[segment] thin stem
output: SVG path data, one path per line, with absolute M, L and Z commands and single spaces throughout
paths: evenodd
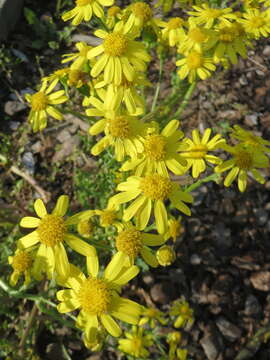
M 180 106 L 173 116 L 173 118 L 179 118 L 184 110 L 185 110 L 186 106 L 187 106 L 192 95 L 197 83 L 194 81 L 195 82 L 191 83 L 186 93 Z
M 211 181 L 218 181 L 220 179 L 221 175 L 222 174 L 215 174 L 215 173 L 197 181 L 191 185 L 186 188 L 185 190 L 186 192 L 190 192 L 196 189 L 202 185 L 204 183 Z
M 36 316 L 38 313 L 38 308 L 36 303 L 34 303 L 34 304 L 31 311 L 27 326 L 24 331 L 19 344 L 19 356 L 23 357 L 24 355 L 25 349 L 25 345 L 30 331 L 32 327 L 35 320 Z
M 62 6 L 62 0 L 57 0 L 56 7 L 56 14 L 59 15 L 60 10 Z
M 159 77 L 158 82 L 152 104 L 151 111 L 152 113 L 155 110 L 157 102 L 159 96 L 161 83 L 162 79 L 163 69 L 164 60 L 162 54 L 160 57 L 159 75 Z

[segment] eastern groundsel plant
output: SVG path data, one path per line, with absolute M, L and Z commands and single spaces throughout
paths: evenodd
M 122 338 L 109 344 L 131 357 L 141 358 L 174 359 L 187 359 L 188 351 L 181 344 L 180 328 L 189 329 L 195 320 L 193 310 L 185 298 L 181 298 L 163 312 L 152 304 L 148 307 L 129 299 L 124 287 L 139 275 L 140 268 L 177 266 L 177 252 L 175 247 L 184 231 L 185 217 L 192 216 L 193 190 L 203 182 L 213 180 L 226 186 L 233 186 L 236 179 L 240 191 L 244 192 L 251 177 L 263 185 L 265 181 L 264 171 L 269 165 L 270 142 L 234 123 L 226 140 L 219 132 L 219 119 L 212 119 L 216 127 L 199 129 L 187 127 L 188 121 L 181 121 L 181 116 L 198 82 L 215 76 L 215 72 L 237 63 L 240 57 L 245 58 L 255 41 L 270 34 L 270 4 L 268 0 L 235 2 L 231 8 L 230 1 L 222 1 L 222 7 L 214 6 L 212 1 L 159 0 L 153 8 L 149 2 L 132 1 L 125 7 L 114 4 L 114 0 L 75 0 L 73 7 L 64 12 L 62 19 L 74 26 L 84 23 L 96 38 L 95 43 L 77 42 L 72 50 L 62 56 L 63 65 L 42 79 L 37 91 L 25 96 L 30 108 L 28 120 L 33 132 L 43 131 L 53 119 L 62 120 L 73 104 L 72 99 L 76 93 L 76 110 L 81 105 L 81 117 L 90 122 L 88 135 L 93 143 L 90 156 L 98 157 L 108 151 L 118 164 L 118 178 L 114 194 L 106 200 L 107 206 L 102 209 L 83 209 L 74 215 L 68 212 L 69 199 L 67 194 L 59 197 L 53 210 L 49 212 L 40 198 L 32 203 L 37 216 L 22 217 L 20 227 L 33 230 L 19 239 L 14 254 L 8 260 L 12 268 L 10 283 L 14 287 L 23 277 L 25 288 L 33 281 L 50 280 L 60 286 L 55 296 L 58 301 L 57 310 L 62 314 L 76 311 L 76 328 L 81 329 L 85 346 L 94 351 L 101 350 L 109 336 Z M 173 77 L 177 87 L 165 100 L 161 92 L 164 71 L 163 66 L 167 58 L 176 63 Z M 86 264 L 86 271 L 72 264 L 73 251 L 83 258 L 75 264 Z M 163 339 L 160 357 L 154 349 L 158 339 Z M 106 241 L 101 244 L 96 241 L 96 232 L 102 232 Z M 159 76 L 148 77 L 159 61 Z M 168 326 L 170 333 L 162 331 L 157 335 L 156 328 Z M 106 257 L 108 264 L 105 268 L 103 262 Z M 190 186 L 184 186 L 187 178 Z M 166 15 L 172 9 L 172 16 Z M 184 95 L 182 88 L 188 88 Z M 159 6 L 164 13 L 161 17 Z

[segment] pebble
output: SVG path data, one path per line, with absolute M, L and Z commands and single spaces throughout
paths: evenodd
M 256 217 L 258 221 L 259 226 L 260 225 L 263 225 L 267 223 L 268 221 L 268 215 L 267 211 L 263 210 L 265 209 L 260 208 L 258 209 L 254 209 L 253 212 L 254 212 Z
M 265 56 L 269 57 L 270 55 L 270 45 L 269 45 L 265 46 L 265 47 L 262 54 Z
M 246 297 L 244 313 L 248 316 L 256 315 L 260 313 L 261 313 L 261 306 L 258 300 L 255 296 L 251 294 L 252 295 L 248 295 L 247 299 Z
M 245 123 L 250 126 L 258 125 L 258 114 L 256 113 L 252 114 L 249 114 L 245 116 Z
M 19 101 L 7 101 L 4 106 L 4 110 L 7 115 L 12 116 L 18 112 L 22 111 L 22 110 L 26 109 L 26 105 L 23 103 Z
M 218 340 L 220 337 L 219 338 L 208 333 L 206 333 L 202 339 L 201 338 L 200 343 L 203 349 L 208 360 L 220 360 L 223 358 L 221 354 L 221 345 Z
M 22 162 L 28 173 L 32 175 L 34 174 L 35 166 L 35 160 L 33 155 L 32 152 L 25 152 L 22 157 Z
M 250 278 L 250 280 L 254 288 L 258 290 L 264 291 L 266 292 L 270 290 L 270 272 L 268 271 L 259 271 L 254 273 L 253 273 Z
M 222 334 L 225 338 L 227 340 L 231 342 L 233 342 L 237 340 L 237 339 L 241 337 L 241 331 L 237 326 L 233 324 L 223 317 L 222 316 L 217 319 L 216 324 Z
M 200 256 L 197 254 L 192 254 L 190 258 L 190 263 L 193 265 L 197 265 L 201 264 L 202 260 Z

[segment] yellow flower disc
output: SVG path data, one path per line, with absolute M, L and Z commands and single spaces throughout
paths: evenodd
M 66 231 L 66 226 L 63 218 L 59 216 L 50 214 L 47 214 L 41 221 L 37 229 L 37 232 L 39 236 L 40 242 L 46 245 L 47 246 L 51 247 L 55 246 L 58 242 L 63 242 Z
M 32 264 L 32 259 L 29 253 L 28 253 L 24 251 L 20 251 L 13 257 L 12 264 L 13 269 L 18 272 L 23 272 L 30 268 Z
M 164 136 L 160 135 L 152 135 L 147 138 L 144 145 L 146 154 L 151 160 L 158 161 L 164 160 L 166 154 L 165 145 L 166 147 L 166 142 Z
M 117 215 L 116 211 L 112 210 L 104 210 L 100 215 L 100 224 L 105 227 L 109 226 L 113 224 L 117 217 Z
M 221 14 L 222 16 L 222 10 L 218 9 L 209 9 L 205 11 L 205 18 L 209 18 L 209 19 L 211 18 L 213 19 L 218 18 Z
M 123 56 L 126 51 L 128 47 L 128 40 L 124 35 L 120 33 L 115 32 L 113 33 L 108 34 L 103 43 L 104 50 L 105 54 L 109 55 L 110 56 Z
M 78 298 L 82 308 L 84 311 L 92 315 L 101 315 L 108 311 L 111 300 L 111 292 L 104 280 L 92 278 L 87 278 L 81 286 L 78 294 Z
M 244 170 L 248 170 L 252 168 L 253 162 L 252 155 L 248 152 L 244 150 L 241 150 L 236 153 L 238 154 L 235 154 L 236 164 L 239 168 Z
M 189 53 L 186 60 L 188 68 L 191 69 L 197 69 L 201 67 L 203 63 L 203 58 L 201 54 L 195 51 L 193 51 Z
M 176 256 L 175 251 L 170 246 L 164 245 L 157 250 L 156 256 L 158 261 L 161 266 L 168 266 L 172 264 L 175 260 Z
M 79 6 L 85 6 L 90 4 L 93 0 L 76 0 L 76 5 Z
M 118 251 L 121 251 L 132 258 L 135 259 L 138 254 L 141 250 L 143 245 L 141 232 L 135 229 L 131 228 L 120 232 L 116 238 L 116 247 Z
M 77 230 L 80 235 L 84 237 L 88 237 L 93 233 L 94 229 L 94 224 L 90 221 L 92 220 L 83 220 L 79 222 L 77 226 Z
M 132 4 L 131 8 L 133 13 L 136 17 L 140 18 L 145 22 L 151 19 L 153 15 L 152 11 L 149 5 L 143 2 L 137 2 L 133 4 Z
M 232 42 L 234 40 L 235 36 L 233 33 L 233 30 L 228 27 L 224 27 L 226 28 L 221 29 L 219 33 L 219 37 L 220 41 L 222 41 L 228 43 Z
M 41 91 L 32 95 L 31 100 L 31 106 L 33 111 L 40 111 L 46 109 L 48 101 L 46 95 L 44 94 L 45 93 Z
M 114 137 L 123 138 L 127 138 L 130 136 L 131 132 L 130 124 L 127 118 L 123 116 L 119 116 L 109 120 L 109 130 L 110 134 Z
M 171 181 L 167 178 L 163 176 L 156 174 L 152 175 L 147 176 L 141 180 L 140 187 L 144 195 L 152 200 L 165 200 L 169 195 L 172 189 L 172 185 Z
M 177 17 L 170 19 L 167 24 L 167 28 L 170 30 L 173 30 L 178 28 L 182 26 L 184 22 L 181 18 Z
M 207 38 L 206 34 L 199 28 L 194 28 L 189 30 L 188 37 L 192 40 L 197 43 L 203 43 Z
M 256 29 L 262 27 L 265 23 L 264 19 L 259 16 L 255 16 L 250 19 L 250 26 L 254 29 Z
M 80 80 L 82 81 L 85 80 L 85 73 L 82 72 L 82 71 L 75 69 L 74 69 L 69 72 L 69 81 L 70 85 L 77 85 Z
M 121 10 L 120 7 L 116 6 L 113 6 L 109 8 L 108 11 L 108 16 L 113 17 L 117 15 Z

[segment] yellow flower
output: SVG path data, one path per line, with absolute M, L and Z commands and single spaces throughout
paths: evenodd
M 172 216 L 168 221 L 168 229 L 167 233 L 165 233 L 164 237 L 166 241 L 171 237 L 172 237 L 173 241 L 176 242 L 177 237 L 181 235 L 184 231 L 184 229 L 181 223 L 181 216 L 177 219 L 176 219 Z
M 119 344 L 118 349 L 136 358 L 149 359 L 150 352 L 149 351 L 149 347 L 153 345 L 153 338 L 152 334 L 143 335 L 144 330 L 143 328 L 133 327 L 132 328 L 132 332 L 126 332 L 125 334 L 126 338 L 119 339 Z
M 225 25 L 224 23 L 220 23 L 216 29 L 215 38 L 215 42 L 214 54 L 213 58 L 216 63 L 220 62 L 226 55 L 232 63 L 235 64 L 237 63 L 237 54 L 240 54 L 245 59 L 247 55 L 247 48 L 246 50 L 247 41 L 246 37 L 245 32 L 241 24 L 236 23 L 229 25 Z
M 151 307 L 149 308 L 144 308 L 141 319 L 139 322 L 139 326 L 142 326 L 146 324 L 149 324 L 150 328 L 154 329 L 157 325 L 158 322 L 163 325 L 167 324 L 166 323 L 166 321 L 164 317 L 165 315 L 159 310 L 155 308 Z
M 120 170 L 123 171 L 135 170 L 135 175 L 140 176 L 147 174 L 157 173 L 163 176 L 169 177 L 168 169 L 169 170 L 178 175 L 183 174 L 183 167 L 188 163 L 179 154 L 179 148 L 180 140 L 184 134 L 179 129 L 180 122 L 177 120 L 171 120 L 165 127 L 160 134 L 156 131 L 148 135 L 146 135 L 143 141 L 144 149 L 142 153 L 137 158 L 133 157 L 131 159 L 124 163 Z
M 168 226 L 167 213 L 164 203 L 167 199 L 170 199 L 172 206 L 187 215 L 191 214 L 190 210 L 184 202 L 191 203 L 193 200 L 192 196 L 188 193 L 182 191 L 177 183 L 172 181 L 168 178 L 158 174 L 154 174 L 143 177 L 133 176 L 128 178 L 126 182 L 120 183 L 116 188 L 122 192 L 110 198 L 109 203 L 117 205 L 129 202 L 135 200 L 124 210 L 123 219 L 125 221 L 129 221 L 134 217 L 139 230 L 144 230 L 149 221 L 153 209 L 158 232 L 162 234 L 166 231 Z
M 109 118 L 104 118 L 100 120 L 96 123 L 88 130 L 91 135 L 96 135 L 102 132 L 105 132 L 105 136 L 98 141 L 97 144 L 92 147 L 91 152 L 93 155 L 97 156 L 109 146 L 113 146 L 115 151 L 115 156 L 117 161 L 123 161 L 126 155 L 128 155 L 132 157 L 136 157 L 138 153 L 143 151 L 142 139 L 142 135 L 144 128 L 144 124 L 136 117 L 125 114 L 121 115 L 113 115 Z M 85 113 L 89 114 L 88 109 Z
M 88 220 L 80 220 L 77 225 L 77 230 L 79 234 L 83 237 L 87 238 L 91 236 L 92 235 L 94 231 L 94 227 L 95 227 L 91 219 L 86 219 Z
M 115 242 L 117 250 L 125 255 L 126 263 L 129 264 L 133 264 L 138 255 L 141 255 L 145 262 L 149 265 L 153 267 L 157 267 L 158 263 L 156 258 L 149 246 L 158 246 L 164 243 L 163 236 L 154 234 L 144 233 L 130 223 L 127 223 L 121 227 L 123 228 L 121 230 L 119 227 L 118 234 L 116 237 Z
M 222 144 L 225 142 L 224 139 L 222 139 L 220 134 L 215 135 L 211 140 L 209 140 L 211 133 L 211 129 L 209 128 L 205 130 L 205 131 L 201 139 L 197 129 L 192 131 L 192 140 L 188 138 L 184 140 L 188 147 L 184 149 L 184 150 L 181 154 L 187 161 L 187 170 L 192 168 L 192 175 L 195 179 L 203 172 L 206 170 L 206 161 L 213 164 L 218 164 L 222 161 L 218 157 L 208 154 L 209 151 L 217 149 Z
M 63 195 L 58 198 L 55 208 L 52 213 L 48 214 L 44 204 L 41 199 L 36 200 L 34 204 L 34 208 L 39 218 L 29 216 L 22 218 L 20 225 L 21 227 L 38 229 L 19 239 L 18 244 L 19 249 L 28 249 L 35 245 L 39 244 L 39 246 L 35 258 L 33 272 L 34 270 L 36 278 L 41 278 L 41 274 L 44 270 L 51 279 L 55 270 L 62 279 L 69 275 L 70 264 L 69 264 L 65 248 L 63 244 L 65 242 L 75 251 L 85 256 L 92 256 L 95 252 L 95 248 L 91 246 L 74 235 L 68 232 L 68 226 L 78 223 L 76 217 L 74 216 L 64 220 L 64 217 L 67 211 L 69 201 L 68 196 Z
M 101 55 L 91 70 L 91 76 L 96 77 L 104 71 L 104 81 L 108 84 L 113 83 L 120 86 L 124 75 L 128 81 L 133 81 L 136 75 L 136 72 L 140 71 L 144 72 L 146 69 L 146 62 L 150 61 L 150 57 L 145 50 L 144 45 L 134 40 L 137 34 L 128 33 L 126 26 L 119 26 L 116 24 L 113 31 L 109 33 L 103 30 L 96 30 L 95 35 L 103 39 L 102 44 L 92 49 L 88 52 L 88 58 L 91 59 L 97 56 Z
M 175 331 L 170 333 L 169 333 L 166 340 L 169 345 L 169 360 L 177 360 L 175 359 L 182 360 L 187 360 L 187 355 L 188 353 L 186 349 L 182 349 L 178 348 L 178 345 L 181 343 L 182 339 L 182 334 L 179 332 Z
M 118 19 L 119 20 L 121 17 L 121 8 L 117 6 L 113 6 L 109 8 L 107 13 L 106 22 L 107 27 L 110 29 L 114 28 L 115 25 Z
M 82 69 L 87 62 L 88 60 L 87 55 L 88 51 L 92 49 L 92 46 L 87 45 L 85 42 L 79 42 L 75 44 L 75 45 L 78 50 L 78 52 L 76 53 L 71 53 L 62 55 L 64 59 L 63 58 L 62 63 L 66 63 L 72 61 L 73 61 L 70 67 L 72 69 L 82 70 Z
M 204 55 L 199 52 L 192 50 L 183 58 L 177 61 L 176 60 L 176 65 L 181 67 L 178 72 L 180 79 L 185 79 L 188 75 L 188 79 L 190 83 L 194 82 L 198 77 L 203 80 L 211 76 L 211 71 L 215 71 L 216 67 L 213 63 L 213 59 L 205 57 Z
M 170 246 L 166 245 L 164 245 L 158 249 L 156 253 L 156 257 L 158 261 L 159 264 L 164 267 L 169 266 L 174 262 L 176 258 L 176 254 L 174 249 Z
M 224 181 L 224 186 L 229 187 L 238 176 L 238 187 L 241 192 L 245 191 L 247 184 L 247 176 L 250 171 L 256 181 L 262 184 L 266 181 L 256 168 L 266 168 L 269 164 L 269 160 L 262 152 L 258 151 L 254 151 L 254 148 L 245 146 L 243 144 L 239 144 L 233 147 L 226 145 L 222 146 L 225 150 L 233 155 L 233 157 L 219 165 L 215 168 L 215 172 L 221 173 L 230 169 L 230 171 L 226 177 Z
M 245 19 L 238 19 L 238 20 L 242 25 L 243 23 L 244 28 L 247 33 L 252 35 L 257 39 L 262 36 L 267 37 L 270 32 L 270 16 L 268 11 L 263 11 L 263 12 L 257 9 L 251 8 L 253 9 L 247 9 L 247 11 L 243 13 L 243 18 Z
M 113 205 L 108 204 L 106 208 L 102 210 L 95 210 L 95 215 L 98 215 L 99 217 L 100 225 L 103 227 L 113 226 L 119 229 L 121 225 L 120 217 L 119 213 L 118 208 Z
M 161 32 L 162 36 L 162 39 L 167 41 L 168 39 L 169 45 L 169 46 L 173 47 L 174 46 L 181 42 L 185 36 L 185 32 L 183 27 L 185 23 L 185 21 L 178 17 L 174 17 L 176 18 L 172 18 L 167 22 L 163 22 L 159 25 L 164 28 Z
M 270 141 L 268 141 L 259 136 L 254 135 L 251 131 L 248 131 L 243 129 L 238 125 L 234 125 L 232 129 L 231 127 L 231 132 L 230 136 L 236 139 L 245 145 L 250 148 L 253 148 L 254 151 L 260 151 L 266 153 L 270 153 Z
M 130 5 L 126 8 L 125 15 L 122 20 L 125 22 L 125 26 L 127 30 L 139 34 L 142 28 L 146 27 L 151 27 L 157 35 L 159 31 L 158 25 L 161 23 L 159 19 L 155 19 L 153 16 L 153 12 L 151 8 L 147 3 L 140 1 L 136 1 Z
M 93 15 L 93 14 L 99 18 L 102 18 L 104 15 L 103 6 L 110 6 L 113 4 L 114 0 L 76 0 L 76 6 L 71 10 L 67 12 L 62 15 L 62 19 L 65 21 L 72 19 L 72 25 L 78 25 L 83 21 L 90 21 Z
M 47 85 L 47 81 L 44 81 L 39 91 L 31 95 L 26 93 L 25 98 L 30 104 L 31 108 L 28 119 L 32 126 L 34 132 L 39 130 L 43 130 L 47 125 L 47 116 L 49 115 L 58 120 L 63 120 L 63 115 L 53 106 L 65 102 L 68 98 L 64 95 L 65 91 L 61 90 L 51 93 L 55 87 L 58 81 L 53 81 L 46 90 Z
M 213 35 L 213 31 L 196 25 L 191 23 L 190 25 L 189 23 L 189 29 L 186 35 L 185 35 L 181 38 L 181 42 L 179 43 L 178 52 L 184 54 L 191 51 L 192 50 L 194 50 L 201 53 L 203 50 L 207 49 L 207 50 L 213 46 L 213 40 L 212 42 Z
M 10 278 L 10 283 L 13 287 L 14 286 L 16 285 L 20 276 L 24 275 L 25 279 L 24 281 L 24 285 L 28 285 L 30 283 L 31 279 L 31 269 L 33 264 L 33 260 L 32 256 L 29 251 L 24 251 L 17 249 L 15 252 L 14 256 L 9 256 L 8 259 L 9 264 L 13 267 L 13 271 Z
M 122 286 L 126 284 L 138 274 L 139 270 L 138 266 L 124 267 L 123 262 L 123 255 L 118 253 L 111 260 L 105 269 L 103 275 L 99 275 L 99 262 L 96 254 L 87 257 L 87 271 L 89 276 L 87 277 L 76 267 L 71 264 L 70 271 L 70 276 L 64 281 L 59 281 L 59 285 L 69 288 L 57 292 L 57 298 L 60 302 L 56 309 L 61 313 L 66 313 L 79 309 L 80 312 L 77 318 L 77 325 L 80 329 L 84 323 L 84 332 L 85 340 L 90 343 L 95 343 L 97 336 L 100 322 L 110 335 L 118 338 L 121 334 L 121 329 L 118 324 L 113 318 L 116 318 L 128 323 L 137 325 L 141 311 L 141 306 L 135 302 L 118 296 Z
M 232 12 L 232 8 L 221 8 L 223 9 L 211 8 L 207 3 L 203 3 L 202 6 L 193 6 L 193 7 L 196 11 L 192 11 L 188 12 L 188 14 L 193 16 L 196 18 L 190 18 L 190 22 L 192 22 L 196 24 L 205 24 L 206 29 L 210 29 L 215 24 L 216 20 L 222 21 L 225 23 L 230 24 L 230 20 L 235 19 L 236 17 Z
M 178 328 L 183 327 L 187 325 L 192 325 L 194 321 L 193 315 L 193 311 L 190 307 L 187 301 L 185 301 L 183 297 L 181 299 L 174 301 L 170 311 L 170 315 L 174 317 L 176 315 L 176 319 L 174 323 L 174 327 Z

